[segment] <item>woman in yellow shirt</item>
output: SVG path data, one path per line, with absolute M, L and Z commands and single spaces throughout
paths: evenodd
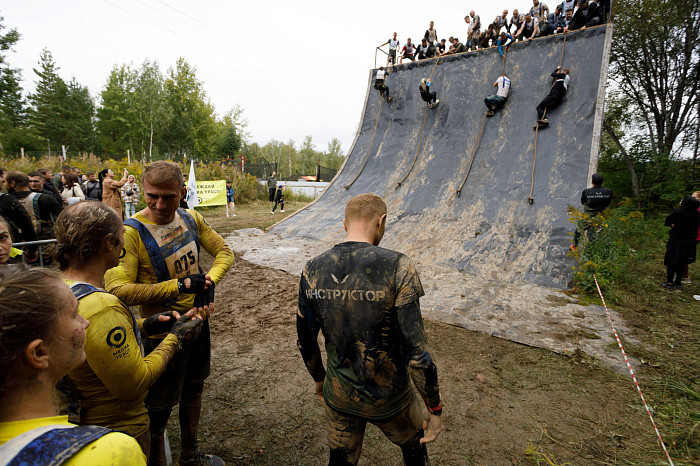
M 23 464 L 46 464 L 57 458 L 70 458 L 61 464 L 70 466 L 105 465 L 146 465 L 146 460 L 137 442 L 125 434 L 94 426 L 75 426 L 67 422 L 67 416 L 58 416 L 52 398 L 54 387 L 61 378 L 84 361 L 85 330 L 89 324 L 78 312 L 78 303 L 69 288 L 54 271 L 40 268 L 26 268 L 22 265 L 0 266 L 0 458 L 7 459 Z

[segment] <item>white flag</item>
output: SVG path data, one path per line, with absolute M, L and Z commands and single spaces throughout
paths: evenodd
M 196 184 L 195 173 L 192 159 L 188 179 L 187 196 L 186 200 L 189 208 L 192 209 L 200 203 L 198 198 Z

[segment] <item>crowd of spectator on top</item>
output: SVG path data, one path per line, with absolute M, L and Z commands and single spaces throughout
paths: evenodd
M 379 46 L 389 45 L 389 52 L 386 66 L 402 62 L 404 58 L 413 61 L 493 47 L 497 47 L 501 56 L 511 43 L 577 30 L 582 30 L 605 23 L 610 12 L 610 0 L 564 0 L 551 11 L 546 4 L 538 0 L 532 0 L 533 6 L 523 14 L 516 8 L 509 19 L 507 9 L 488 24 L 482 23 L 481 17 L 473 10 L 464 18 L 467 28 L 466 41 L 462 42 L 458 37 L 451 36 L 447 39 L 439 39 L 432 20 L 419 44 L 413 43 L 411 38 L 407 38 L 405 45 L 401 48 L 396 31 L 391 39 Z

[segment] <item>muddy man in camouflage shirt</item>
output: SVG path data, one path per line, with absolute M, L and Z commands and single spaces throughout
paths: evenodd
M 362 194 L 351 199 L 346 206 L 344 225 L 347 232 L 346 240 L 307 263 L 301 277 L 297 321 L 298 345 L 306 365 L 316 384 L 316 393 L 324 395 L 330 453 L 329 465 L 357 464 L 360 456 L 367 421 L 377 426 L 390 440 L 401 448 L 406 465 L 421 465 L 430 464 L 425 444 L 436 439 L 442 429 L 442 408 L 436 367 L 429 351 L 418 300 L 424 293 L 419 277 L 411 260 L 404 254 L 378 247 L 386 226 L 387 206 L 381 198 L 373 194 Z M 327 372 L 323 366 L 317 339 L 319 330 L 324 334 L 327 356 Z M 409 374 L 426 407 L 421 407 L 409 380 Z

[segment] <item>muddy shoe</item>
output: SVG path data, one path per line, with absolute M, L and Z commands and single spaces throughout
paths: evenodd
M 495 114 L 496 113 L 492 110 L 488 110 L 486 114 L 487 117 L 493 117 Z
M 200 452 L 196 452 L 198 453 L 192 458 L 184 461 L 180 455 L 178 462 L 179 466 L 225 466 L 225 462 L 219 457 L 215 455 L 208 454 L 204 454 Z
M 391 102 L 393 99 L 393 97 L 388 97 L 387 99 L 387 103 Z

